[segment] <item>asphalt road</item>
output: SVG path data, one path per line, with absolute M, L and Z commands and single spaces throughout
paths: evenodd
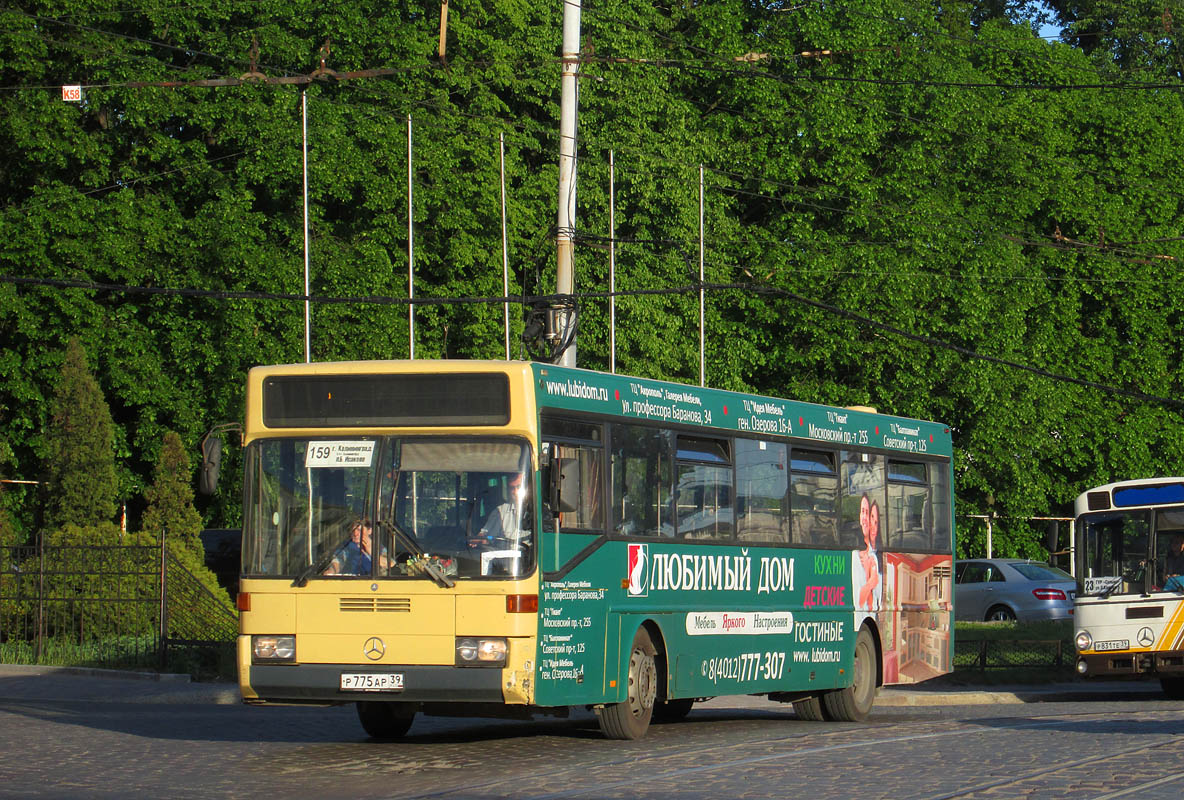
M 697 707 L 684 722 L 653 726 L 645 739 L 634 743 L 604 740 L 591 713 L 525 722 L 420 717 L 404 741 L 380 744 L 365 737 L 351 708 L 255 708 L 238 705 L 234 687 L 0 666 L 0 797 L 75 798 L 151 797 L 452 798 L 778 798 L 804 796 L 812 800 L 888 798 L 1057 798 L 1178 797 L 1184 792 L 1184 704 L 1164 701 L 1153 683 L 949 690 L 884 690 L 868 724 L 813 723 L 797 720 L 790 707 L 755 698 L 720 698 Z

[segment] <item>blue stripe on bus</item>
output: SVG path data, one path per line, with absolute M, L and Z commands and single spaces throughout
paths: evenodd
M 1179 503 L 1184 502 L 1184 484 L 1173 483 L 1115 489 L 1113 493 L 1113 504 L 1117 507 L 1126 507 L 1167 503 Z

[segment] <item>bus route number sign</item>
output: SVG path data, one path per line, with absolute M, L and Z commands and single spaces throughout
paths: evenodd
M 359 440 L 331 441 L 314 440 L 308 443 L 305 464 L 306 468 L 370 468 L 375 448 L 375 441 Z

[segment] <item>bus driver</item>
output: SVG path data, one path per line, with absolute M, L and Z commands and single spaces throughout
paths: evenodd
M 1164 576 L 1165 588 L 1173 588 L 1166 585 L 1172 578 L 1176 578 L 1175 585 L 1184 584 L 1184 534 L 1175 533 L 1170 539 L 1167 552 L 1164 559 Z
M 507 540 L 516 543 L 523 535 L 520 510 L 524 504 L 523 476 L 521 472 L 509 473 L 507 484 L 508 495 L 494 507 L 481 527 L 468 542 L 471 549 L 486 549 L 500 546 L 500 542 Z

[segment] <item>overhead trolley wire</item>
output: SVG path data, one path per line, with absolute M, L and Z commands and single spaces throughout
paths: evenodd
M 702 289 L 709 291 L 744 291 L 756 294 L 780 296 L 799 304 L 829 313 L 852 322 L 935 348 L 950 350 L 966 357 L 1026 372 L 1057 382 L 1081 386 L 1115 395 L 1175 408 L 1184 408 L 1184 401 L 1065 375 L 1000 357 L 990 355 L 934 337 L 915 333 L 778 287 L 749 283 L 705 283 L 666 288 L 584 292 L 560 295 L 438 298 L 427 297 L 401 298 L 373 296 L 367 297 L 340 297 L 243 291 L 131 286 L 66 279 L 27 278 L 0 274 L 0 282 L 23 286 L 42 286 L 153 295 L 173 295 L 219 299 L 255 299 L 289 301 L 307 301 L 326 304 L 420 305 L 427 306 L 454 305 L 499 305 L 508 302 L 527 304 L 539 302 L 573 303 L 583 299 L 604 299 L 615 297 L 686 295 Z

